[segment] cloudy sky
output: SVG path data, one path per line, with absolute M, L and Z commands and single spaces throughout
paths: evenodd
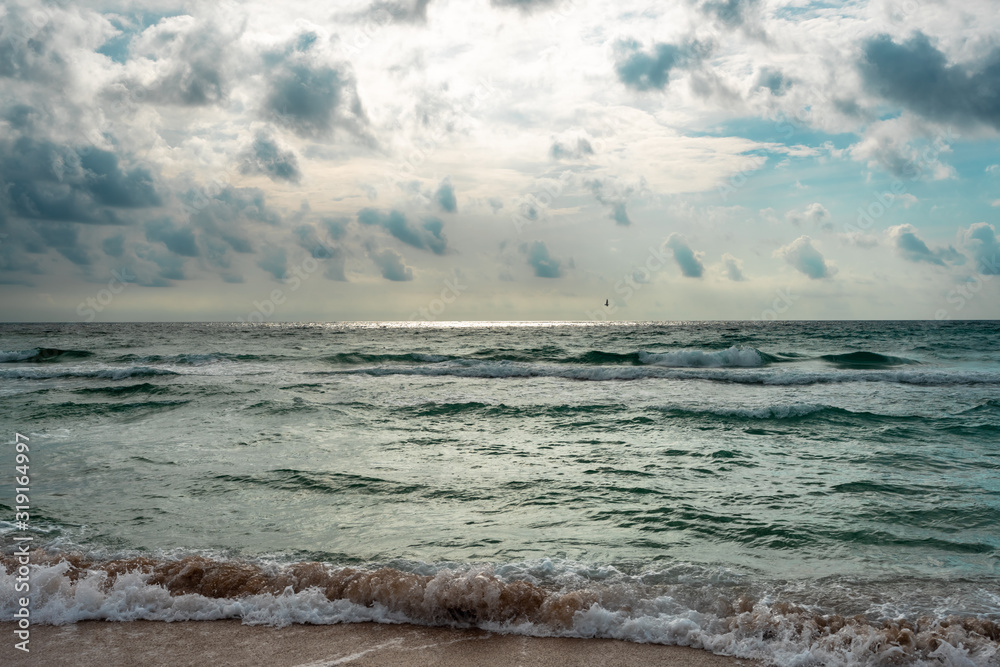
M 201 320 L 382 320 L 996 318 L 1000 311 L 1000 20 L 994 0 L 677 0 L 670 2 L 559 0 L 379 0 L 244 2 L 7 0 L 0 8 L 0 316 L 4 321 Z

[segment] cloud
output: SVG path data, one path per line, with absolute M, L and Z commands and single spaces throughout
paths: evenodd
M 636 188 L 630 185 L 624 185 L 609 179 L 592 179 L 584 183 L 589 186 L 597 201 L 603 205 L 610 207 L 611 211 L 610 217 L 618 226 L 631 226 L 631 220 L 627 212 L 627 197 L 633 194 Z
M 968 229 L 961 232 L 961 236 L 965 247 L 971 254 L 976 263 L 976 268 L 984 275 L 1000 275 L 1000 243 L 993 225 L 983 222 L 971 224 Z
M 535 11 L 533 10 L 547 8 L 555 5 L 558 0 L 491 0 L 491 5 L 495 7 L 508 8 L 515 8 L 525 12 Z
M 552 144 L 549 152 L 551 157 L 556 160 L 571 159 L 580 159 L 585 156 L 592 156 L 595 152 L 591 143 L 586 137 L 577 137 L 575 141 L 566 142 L 555 140 Z
M 725 274 L 730 281 L 745 281 L 745 276 L 743 272 L 743 262 L 729 253 L 724 253 L 722 257 Z
M 309 252 L 312 257 L 325 262 L 324 276 L 331 280 L 343 282 L 347 282 L 346 271 L 346 253 L 342 247 L 322 239 L 316 228 L 312 225 L 304 224 L 294 229 L 295 235 L 300 246 Z M 342 233 L 342 228 L 335 226 L 338 232 Z
M 287 276 L 287 254 L 285 248 L 273 245 L 269 245 L 264 247 L 257 262 L 258 266 L 268 272 L 277 280 L 284 280 Z
M 925 34 L 919 32 L 901 44 L 895 43 L 889 35 L 883 34 L 868 39 L 862 45 L 863 54 L 859 66 L 865 85 L 869 90 L 926 118 L 942 122 L 954 122 L 968 125 L 982 123 L 1000 129 L 1000 91 L 996 83 L 1000 73 L 1000 48 L 994 48 L 977 62 L 964 65 L 949 65 L 946 55 L 933 46 Z
M 179 227 L 171 220 L 165 218 L 148 222 L 145 227 L 145 234 L 148 241 L 161 243 L 174 254 L 186 257 L 196 257 L 201 254 L 193 230 L 189 227 Z
M 154 80 L 144 86 L 146 96 L 157 102 L 187 106 L 203 106 L 219 104 L 227 100 L 230 88 L 228 70 L 242 26 L 238 24 L 201 20 L 189 15 L 165 17 L 154 26 L 148 28 L 132 42 L 130 52 L 147 56 L 147 64 L 156 71 Z M 227 28 L 233 24 L 239 29 L 235 34 Z
M 444 211 L 450 213 L 455 213 L 457 210 L 457 203 L 454 189 L 449 178 L 446 177 L 441 183 L 434 195 L 434 199 L 438 206 Z
M 286 181 L 298 184 L 302 176 L 295 153 L 279 146 L 269 133 L 262 131 L 257 132 L 251 145 L 236 157 L 240 162 L 239 170 L 243 174 L 265 174 L 273 181 Z
M 364 225 L 382 227 L 394 237 L 415 248 L 427 250 L 440 255 L 447 251 L 447 240 L 443 233 L 443 223 L 440 219 L 431 217 L 425 219 L 422 225 L 418 227 L 410 223 L 402 212 L 395 210 L 387 212 L 371 208 L 365 208 L 358 212 L 358 221 Z
M 563 273 L 561 260 L 551 257 L 548 249 L 545 243 L 540 241 L 535 241 L 529 246 L 523 246 L 521 249 L 527 253 L 527 262 L 533 268 L 535 276 L 545 278 L 559 278 Z
M 791 81 L 785 77 L 783 73 L 777 69 L 769 67 L 763 67 L 760 71 L 756 82 L 755 87 L 759 89 L 767 89 L 775 96 L 780 96 L 785 94 L 791 86 Z
M 0 141 L 0 190 L 6 190 L 6 196 L 0 202 L 9 217 L 54 221 L 111 224 L 124 224 L 113 208 L 129 209 L 156 207 L 162 203 L 150 171 L 142 166 L 123 169 L 119 156 L 111 152 L 89 147 L 74 148 L 45 140 L 23 136 L 13 141 Z
M 888 228 L 887 235 L 892 241 L 896 249 L 903 258 L 912 262 L 926 262 L 942 266 L 947 262 L 954 264 L 964 263 L 965 257 L 956 251 L 952 246 L 931 250 L 924 241 L 918 237 L 916 228 L 909 224 L 902 224 Z
M 812 279 L 830 278 L 837 273 L 837 268 L 830 263 L 826 262 L 822 254 L 812 246 L 811 239 L 807 236 L 802 236 L 791 243 L 778 249 L 772 255 L 776 257 L 783 257 L 787 263 Z
M 708 49 L 697 42 L 690 42 L 684 45 L 677 45 L 666 43 L 654 43 L 648 53 L 642 50 L 640 43 L 634 40 L 621 40 L 615 46 L 615 69 L 620 81 L 628 87 L 638 91 L 663 90 L 669 85 L 671 69 L 689 67 L 700 62 Z
M 683 275 L 690 278 L 701 278 L 704 271 L 704 266 L 701 260 L 703 253 L 695 253 L 690 247 L 682 236 L 676 233 L 672 233 L 668 238 L 665 245 L 672 250 L 674 258 L 678 265 Z
M 404 258 L 397 252 L 389 247 L 381 250 L 369 249 L 369 255 L 380 271 L 383 277 L 391 281 L 401 282 L 413 280 L 413 269 L 405 264 Z
M 318 52 L 314 42 L 300 38 L 287 45 L 283 51 L 274 52 L 264 55 L 268 69 L 268 89 L 263 105 L 264 117 L 306 139 L 327 138 L 338 128 L 360 137 L 365 135 L 367 119 L 356 90 L 354 77 L 347 63 L 334 64 L 329 62 Z
M 104 253 L 109 256 L 118 258 L 124 254 L 124 235 L 119 234 L 103 239 L 101 246 Z
M 825 230 L 832 230 L 833 226 L 830 213 L 822 204 L 815 202 L 805 207 L 802 211 L 791 210 L 786 215 L 786 219 L 796 226 L 800 225 L 804 222 L 810 223 L 818 228 Z

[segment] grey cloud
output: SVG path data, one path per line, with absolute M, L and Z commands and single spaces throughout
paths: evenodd
M 729 280 L 734 281 L 745 281 L 745 276 L 743 272 L 743 262 L 729 253 L 724 253 L 722 256 L 723 264 L 725 273 Z
M 584 182 L 589 186 L 597 201 L 602 204 L 611 208 L 611 217 L 617 225 L 624 226 L 632 225 L 628 215 L 626 197 L 634 192 L 632 187 L 624 187 L 598 179 Z M 608 192 L 609 188 L 612 192 Z
M 980 222 L 971 225 L 962 235 L 965 247 L 970 251 L 976 263 L 977 270 L 984 275 L 1000 275 L 1000 240 L 997 236 L 993 225 L 984 222 Z
M 545 278 L 559 278 L 562 274 L 562 264 L 561 260 L 551 257 L 548 249 L 545 243 L 540 241 L 535 241 L 529 246 L 523 246 L 522 249 L 527 255 L 527 262 L 534 269 L 535 276 Z
M 340 218 L 324 217 L 321 221 L 332 239 L 337 240 L 343 238 L 346 233 L 346 227 L 349 222 L 349 218 Z
M 424 223 L 419 227 L 410 223 L 402 212 L 395 210 L 386 212 L 371 208 L 366 208 L 358 211 L 358 221 L 364 225 L 382 227 L 394 237 L 407 244 L 419 249 L 428 250 L 436 254 L 444 254 L 447 250 L 447 240 L 443 233 L 443 222 L 439 219 L 431 217 L 425 219 Z
M 295 153 L 278 145 L 271 135 L 264 131 L 258 131 L 250 146 L 238 156 L 240 163 L 239 169 L 242 174 L 265 174 L 273 181 L 286 181 L 298 184 L 301 178 L 301 173 Z
M 672 250 L 674 258 L 685 277 L 696 278 L 703 277 L 704 266 L 697 254 L 693 251 L 681 235 L 676 233 L 672 233 L 666 242 L 666 246 Z
M 186 257 L 196 257 L 201 254 L 193 230 L 189 227 L 180 227 L 167 218 L 148 222 L 145 227 L 146 239 L 151 242 L 160 242 L 172 253 Z
M 401 2 L 374 2 L 367 11 L 345 16 L 346 20 L 353 22 L 363 22 L 372 21 L 378 23 L 386 21 L 385 16 L 391 17 L 391 21 L 403 23 L 426 23 L 427 17 L 427 8 L 432 0 L 412 0 Z
M 877 94 L 931 120 L 969 124 L 983 123 L 1000 129 L 1000 87 L 996 84 L 1000 76 L 1000 48 L 995 48 L 977 62 L 964 65 L 949 65 L 947 56 L 932 45 L 926 34 L 918 32 L 910 39 L 900 44 L 893 42 L 890 36 L 883 34 L 864 41 L 860 69 L 867 88 Z
M 281 216 L 267 205 L 265 193 L 258 188 L 235 188 L 227 186 L 209 198 L 204 189 L 191 189 L 181 195 L 181 200 L 190 217 L 191 224 L 200 231 L 202 239 L 211 251 L 205 257 L 212 263 L 225 269 L 229 266 L 227 247 L 236 253 L 247 254 L 255 252 L 250 232 L 254 223 L 273 227 L 281 223 Z M 210 243 L 211 240 L 217 240 L 224 244 Z
M 228 98 L 230 61 L 235 50 L 235 42 L 239 35 L 227 30 L 228 26 L 209 21 L 200 21 L 190 16 L 170 16 L 162 19 L 158 24 L 147 29 L 134 43 L 139 51 L 156 62 L 164 64 L 156 79 L 145 88 L 144 93 L 151 101 L 184 106 L 205 106 L 223 103 Z M 133 82 L 130 87 L 137 88 Z
M 301 225 L 294 230 L 300 246 L 308 251 L 313 258 L 323 261 L 325 265 L 324 276 L 331 280 L 346 282 L 345 264 L 346 254 L 342 247 L 322 240 L 316 228 L 311 225 Z
M 434 199 L 438 206 L 444 211 L 450 213 L 455 213 L 457 210 L 457 202 L 454 189 L 449 179 L 445 178 L 441 183 L 434 195 Z
M 123 224 L 113 209 L 154 207 L 162 204 L 151 173 L 144 167 L 122 168 L 118 156 L 110 152 L 92 148 L 73 148 L 27 137 L 21 137 L 13 141 L 0 141 L 0 189 L 6 189 L 7 216 L 55 221 L 112 224 Z
M 965 258 L 952 247 L 940 248 L 933 250 L 921 239 L 917 235 L 916 228 L 908 224 L 904 224 L 893 227 L 888 230 L 889 237 L 893 240 L 896 248 L 902 257 L 912 262 L 925 262 L 943 266 L 947 263 L 955 264 L 964 262 Z
M 760 71 L 756 83 L 756 87 L 767 89 L 775 96 L 782 96 L 791 86 L 791 81 L 785 77 L 781 71 L 770 67 L 763 67 Z
M 273 245 L 268 245 L 261 252 L 257 265 L 264 270 L 270 273 L 277 280 L 284 280 L 287 276 L 287 254 L 285 248 Z
M 383 277 L 389 280 L 398 282 L 411 281 L 413 278 L 413 268 L 406 265 L 403 257 L 397 252 L 389 247 L 381 250 L 369 249 L 369 255 L 375 264 L 379 269 Z
M 324 62 L 315 54 L 311 53 L 311 43 L 265 55 L 265 61 L 270 69 L 267 95 L 262 106 L 265 117 L 305 138 L 328 138 L 336 128 L 343 129 L 357 136 L 364 135 L 367 118 L 357 95 L 354 77 L 346 63 L 336 66 Z
M 551 7 L 557 4 L 557 0 L 491 0 L 491 5 L 495 7 L 508 8 L 515 8 L 525 12 Z
M 810 223 L 816 227 L 828 231 L 833 229 L 830 212 L 821 204 L 814 202 L 805 207 L 802 211 L 791 210 L 786 214 L 786 218 L 793 224 L 798 226 L 805 222 Z
M 708 0 L 701 5 L 702 12 L 706 15 L 714 18 L 728 28 L 733 29 L 742 28 L 752 34 L 762 34 L 758 26 L 757 11 L 761 0 Z
M 830 278 L 837 273 L 836 267 L 826 262 L 822 254 L 812 246 L 811 239 L 807 236 L 802 236 L 791 243 L 776 250 L 773 256 L 784 258 L 787 263 L 812 279 Z
M 124 237 L 121 233 L 120 234 L 104 239 L 101 246 L 104 253 L 109 256 L 118 258 L 124 254 Z
M 45 242 L 48 247 L 54 249 L 74 264 L 85 266 L 91 264 L 91 259 L 86 249 L 80 242 L 78 236 L 79 230 L 76 225 L 64 223 L 46 223 L 38 226 L 36 230 Z
M 549 151 L 552 158 L 557 160 L 568 159 L 577 159 L 594 154 L 594 150 L 589 140 L 583 137 L 579 137 L 575 144 L 569 144 L 558 141 L 554 141 Z
M 632 40 L 621 40 L 615 47 L 616 60 L 615 65 L 616 72 L 622 83 L 638 91 L 663 90 L 669 85 L 671 69 L 689 67 L 700 62 L 706 51 L 705 47 L 697 42 L 693 42 L 683 45 L 677 45 L 666 43 L 657 43 L 652 46 L 649 53 L 643 51 L 639 42 Z

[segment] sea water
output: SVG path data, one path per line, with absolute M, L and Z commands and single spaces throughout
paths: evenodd
M 33 623 L 67 623 L 85 619 L 241 619 L 247 623 L 416 622 L 537 635 L 601 637 L 685 645 L 786 664 L 998 664 L 1000 624 L 1000 324 L 993 322 L 768 322 L 530 323 L 160 324 L 0 324 L 0 464 L 11 473 L 0 491 L 5 574 L 0 574 L 0 620 L 11 620 L 16 609 L 13 535 L 32 535 Z M 14 433 L 30 438 L 32 511 L 27 533 L 14 522 Z

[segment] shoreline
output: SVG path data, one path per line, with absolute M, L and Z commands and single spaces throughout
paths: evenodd
M 400 667 L 414 665 L 435 665 L 442 667 L 485 665 L 500 667 L 534 665 L 558 667 L 595 664 L 628 667 L 638 664 L 671 667 L 765 667 L 762 662 L 717 655 L 699 649 L 607 639 L 550 638 L 493 633 L 482 630 L 395 624 L 359 623 L 328 625 L 293 625 L 282 628 L 243 625 L 237 620 L 172 622 L 148 621 L 113 622 L 87 621 L 61 626 L 31 626 L 30 654 L 13 648 L 14 623 L 0 623 L 0 636 L 5 637 L 0 652 L 0 663 L 10 667 L 47 665 L 110 667 L 140 664 L 152 667 L 209 664 L 219 667 L 261 665 L 276 667 L 320 667 L 349 664 L 370 667 Z

